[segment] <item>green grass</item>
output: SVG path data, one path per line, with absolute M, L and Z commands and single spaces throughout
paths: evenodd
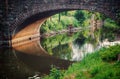
M 69 69 L 64 71 L 64 72 L 61 70 L 59 70 L 54 68 L 51 70 L 53 70 L 50 74 L 50 75 L 44 77 L 43 79 L 120 79 L 120 61 L 117 61 L 117 57 L 116 57 L 120 52 L 120 45 L 115 45 L 117 46 L 112 46 L 108 48 L 103 48 L 100 50 L 91 54 L 89 54 L 81 61 L 73 64 L 68 68 Z M 54 70 L 54 74 L 53 72 Z M 60 76 L 57 76 L 58 75 Z

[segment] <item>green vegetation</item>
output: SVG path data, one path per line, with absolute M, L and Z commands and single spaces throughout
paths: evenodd
M 50 75 L 44 76 L 43 79 L 120 79 L 120 61 L 117 61 L 117 57 L 116 57 L 120 52 L 120 45 L 115 45 L 117 46 L 112 46 L 108 48 L 102 48 L 102 49 L 91 54 L 88 54 L 82 61 L 78 62 L 75 63 L 71 65 L 68 69 L 69 70 L 60 70 L 56 68 L 52 68 Z M 109 61 L 109 60 L 113 62 L 106 62 L 106 60 Z M 114 51 L 109 51 L 112 50 Z M 113 55 L 110 55 L 111 54 Z
M 46 38 L 42 39 L 42 40 L 41 44 L 50 55 L 62 58 L 62 59 L 66 58 L 67 59 L 71 59 L 71 49 L 70 44 L 74 41 L 79 37 L 79 32 L 74 34 L 73 33 L 72 37 L 67 35 L 68 34 L 57 35 L 53 37 Z
M 67 60 L 71 59 L 71 52 L 72 50 L 70 46 L 68 45 L 70 44 L 62 44 L 64 45 L 59 44 L 58 46 L 52 49 L 53 54 L 52 52 L 53 55 L 51 55 L 59 58 L 60 56 L 61 59 L 65 59 L 66 57 Z M 57 51 L 59 52 L 56 52 Z
M 74 33 L 72 37 L 71 37 L 66 34 L 64 34 L 56 35 L 55 37 L 51 37 L 42 39 L 42 41 L 41 45 L 46 49 L 52 47 L 53 48 L 59 45 L 60 43 L 61 45 L 69 43 L 75 40 L 75 38 L 76 40 L 79 35 L 79 33 L 75 33 L 75 35 Z
M 59 30 L 66 29 L 69 24 L 71 24 L 76 27 L 80 26 L 78 24 L 78 22 L 73 16 L 74 11 L 73 10 L 70 14 L 69 11 L 66 15 L 64 12 L 62 13 L 61 14 L 60 22 L 59 20 L 58 16 L 59 18 L 59 14 L 53 15 L 55 16 L 50 17 L 50 19 L 49 19 L 42 25 L 41 29 L 41 33 L 50 32 L 51 31 L 55 31 Z
M 74 15 L 74 16 L 78 21 L 80 26 L 85 27 L 85 26 L 89 26 L 91 15 L 92 17 L 92 12 L 91 12 L 84 10 L 77 10 Z
M 60 70 L 53 66 L 50 68 L 53 68 L 49 71 L 51 72 L 50 75 L 45 76 L 43 79 L 61 79 L 63 76 L 65 72 L 64 70 Z
M 119 48 L 120 50 L 120 45 L 115 45 L 117 46 L 113 46 L 109 48 L 102 48 L 104 49 L 99 52 L 101 58 L 105 61 L 110 61 L 108 62 L 112 61 L 116 61 L 117 60 L 117 56 L 120 52 Z M 106 51 L 106 49 L 107 49 L 107 50 Z
M 113 41 L 116 37 L 116 33 L 120 33 L 118 32 L 120 29 L 120 28 L 117 23 L 112 20 L 111 19 L 104 16 L 104 15 L 97 12 L 92 12 L 84 10 L 77 10 L 73 11 L 68 11 L 60 13 L 50 17 L 42 26 L 40 30 L 41 33 L 49 32 L 54 31 L 60 30 L 67 29 L 68 25 L 72 24 L 75 27 L 82 27 L 82 28 L 90 26 L 91 18 L 94 13 L 95 15 L 95 17 L 94 17 L 96 21 L 99 20 L 103 22 L 103 26 L 100 26 L 103 28 L 97 29 L 96 29 L 93 31 L 94 35 L 94 37 L 92 36 L 93 39 L 95 39 L 96 42 L 100 42 L 97 40 L 101 40 L 101 41 L 107 38 L 109 41 Z M 85 38 L 89 38 L 91 37 L 90 35 L 90 31 L 91 30 L 87 29 L 83 32 L 83 34 Z
M 117 35 L 118 30 L 120 30 L 120 27 L 115 23 L 116 22 L 112 20 L 108 18 L 104 20 L 104 26 L 102 28 L 101 32 L 102 40 L 106 38 L 108 38 L 109 41 L 113 41 L 115 38 L 116 33 Z M 104 33 L 103 34 L 103 32 L 104 32 Z
M 45 22 L 41 28 L 41 33 L 49 32 L 54 31 L 65 29 L 67 28 L 69 24 L 71 24 L 75 27 L 79 27 L 84 28 L 90 26 L 92 14 L 95 14 L 95 21 L 102 21 L 103 23 L 103 25 L 99 28 L 91 32 L 90 29 L 88 29 L 84 30 L 79 33 L 74 34 L 72 37 L 68 37 L 67 34 L 59 35 L 58 35 L 54 37 L 47 38 L 43 38 L 41 43 L 44 48 L 49 52 L 49 54 L 57 56 L 61 55 L 61 58 L 67 56 L 65 57 L 70 58 L 70 54 L 69 54 L 71 50 L 70 47 L 71 42 L 78 44 L 79 46 L 84 44 L 85 42 L 89 42 L 96 46 L 100 43 L 98 42 L 105 40 L 103 39 L 107 39 L 110 41 L 114 41 L 116 37 L 116 34 L 120 34 L 119 33 L 120 28 L 118 24 L 112 20 L 97 12 L 91 12 L 83 10 L 79 10 L 81 11 L 64 12 L 57 14 L 53 16 L 48 20 Z M 77 62 L 71 65 L 68 69 L 69 70 L 62 70 L 55 68 L 57 67 L 52 67 L 50 74 L 43 77 L 43 79 L 120 79 L 120 61 L 117 61 L 117 56 L 120 52 L 120 45 L 116 45 L 108 48 L 103 48 L 91 54 L 86 55 L 80 62 Z M 61 51 L 58 52 L 58 49 L 59 50 Z M 64 48 L 66 49 L 63 49 Z M 57 51 L 57 54 L 56 52 Z

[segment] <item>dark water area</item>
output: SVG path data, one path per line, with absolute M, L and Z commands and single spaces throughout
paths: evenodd
M 66 60 L 60 59 L 56 57 L 48 56 L 42 56 L 44 55 L 39 56 L 27 54 L 23 52 L 21 52 L 11 48 L 2 48 L 0 51 L 0 79 L 28 79 L 28 77 L 33 77 L 37 72 L 38 76 L 40 76 L 45 74 L 49 74 L 51 67 L 52 66 L 54 66 L 58 68 L 59 69 L 67 69 L 69 65 L 73 63 L 73 62 Z M 33 49 L 31 50 L 34 50 L 34 46 Z

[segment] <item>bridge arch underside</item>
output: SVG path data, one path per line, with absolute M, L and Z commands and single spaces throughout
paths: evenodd
M 17 27 L 26 26 L 31 23 L 44 18 L 63 11 L 70 10 L 86 10 L 99 12 L 106 15 L 106 16 L 111 18 L 117 22 L 120 23 L 120 5 L 119 7 L 120 1 L 118 0 L 56 0 L 58 1 L 54 0 L 30 0 L 32 1 L 27 0 L 23 1 L 25 0 L 14 0 L 10 1 L 12 5 L 11 4 L 9 8 L 13 9 L 12 10 L 8 15 L 9 26 L 11 27 L 10 30 L 11 32 L 15 33 L 14 29 L 15 30 L 17 31 L 15 32 L 18 32 Z M 11 20 L 12 18 L 12 22 Z
M 111 8 L 110 4 L 103 3 L 103 5 L 96 5 L 96 3 L 88 4 L 90 3 L 82 3 L 82 2 L 78 4 L 79 3 L 69 4 L 64 4 L 64 0 L 62 4 L 60 3 L 52 4 L 54 3 L 48 4 L 39 4 L 39 3 L 36 5 L 31 6 L 27 6 L 26 10 L 21 12 L 17 15 L 15 20 L 14 21 L 11 25 L 12 39 L 12 47 L 17 50 L 25 53 L 29 52 L 29 54 L 39 55 L 44 54 L 42 55 L 46 55 L 46 51 L 42 48 L 40 44 L 40 28 L 42 24 L 43 24 L 45 20 L 49 18 L 51 16 L 60 12 L 72 10 L 86 10 L 99 12 L 114 20 L 119 23 L 120 16 L 119 18 L 118 16 L 117 18 L 116 13 L 115 13 L 111 11 Z M 117 6 L 120 2 L 116 4 L 116 2 L 112 7 L 115 8 L 115 12 L 116 10 L 120 12 L 120 7 L 118 6 Z M 32 46 L 32 49 L 34 45 L 35 47 L 33 48 L 37 48 L 33 50 L 37 50 L 36 53 L 31 50 L 30 50 Z M 34 43 L 30 45 L 29 45 L 32 41 Z M 37 43 L 34 41 L 38 40 L 39 40 L 39 41 L 37 41 Z M 38 53 L 41 51 L 43 53 Z M 29 46 L 26 46 L 27 45 Z M 29 48 L 26 48 L 27 47 Z M 31 51 L 28 51 L 29 50 Z

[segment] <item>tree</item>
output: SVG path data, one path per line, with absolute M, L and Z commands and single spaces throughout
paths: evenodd
M 59 18 L 58 22 L 60 22 L 61 16 L 60 12 L 58 18 Z
M 84 22 L 85 18 L 83 11 L 78 10 L 78 12 L 77 10 L 74 16 L 79 22 L 81 24 Z

